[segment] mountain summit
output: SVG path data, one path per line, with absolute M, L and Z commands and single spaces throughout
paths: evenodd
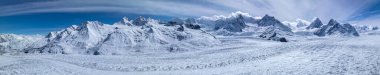
M 306 28 L 308 29 L 321 28 L 321 27 L 323 24 L 319 18 L 317 18 Z

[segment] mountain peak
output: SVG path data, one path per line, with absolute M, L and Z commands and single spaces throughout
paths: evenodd
M 144 25 L 148 22 L 147 19 L 141 16 L 139 17 L 132 21 L 134 22 L 131 22 L 135 25 L 140 26 Z
M 317 19 L 316 17 L 314 21 L 319 20 L 320 22 L 320 20 L 317 16 Z
M 126 22 L 129 21 L 128 17 L 124 17 L 123 16 L 122 21 Z
M 114 24 L 119 25 L 126 25 L 131 26 L 132 24 L 129 20 L 129 18 L 128 17 L 124 17 L 118 22 L 113 24 L 116 25 Z
M 339 25 L 339 24 L 336 20 L 332 19 L 331 18 L 327 25 Z
M 130 23 L 129 18 L 127 17 L 123 17 L 121 21 L 121 22 L 125 24 Z
M 306 28 L 309 29 L 320 28 L 323 24 L 319 18 L 317 18 Z
M 291 32 L 291 29 L 283 24 L 278 20 L 276 19 L 272 16 L 270 16 L 266 14 L 262 19 L 257 22 L 258 26 L 266 27 L 267 26 L 273 26 L 279 29 L 284 31 Z
M 266 13 L 264 17 L 261 18 L 264 19 L 270 19 L 274 18 L 274 16 L 270 16 L 267 14 Z
M 262 18 L 258 23 L 259 26 L 268 26 L 273 25 L 278 21 L 272 16 L 270 16 L 266 14 L 263 18 L 262 16 Z

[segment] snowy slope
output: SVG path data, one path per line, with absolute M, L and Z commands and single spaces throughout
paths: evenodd
M 46 42 L 43 42 L 46 40 L 40 35 L 35 35 L 31 36 L 25 35 L 7 34 L 0 34 L 0 55 L 5 54 L 14 54 L 23 53 L 23 50 L 27 48 L 35 47 L 39 47 L 43 46 Z
M 67 55 L 36 55 L 14 56 L 4 56 L 0 57 L 0 74 L 27 74 L 50 75 L 55 74 L 84 75 L 103 75 L 105 74 L 120 75 L 130 74 L 135 75 L 145 75 L 160 74 L 166 75 L 170 74 L 193 75 L 202 75 L 217 74 L 225 75 L 242 74 L 246 75 L 269 74 L 290 74 L 294 75 L 315 74 L 325 75 L 328 74 L 351 74 L 355 75 L 359 74 L 372 75 L 380 74 L 379 67 L 380 53 L 378 45 L 380 35 L 363 35 L 360 37 L 333 38 L 315 37 L 317 38 L 304 38 L 300 37 L 298 42 L 291 42 L 287 43 L 273 42 L 263 40 L 249 37 L 217 37 L 222 40 L 224 45 L 207 48 L 200 50 L 181 53 L 148 54 L 140 53 L 122 56 L 111 56 Z

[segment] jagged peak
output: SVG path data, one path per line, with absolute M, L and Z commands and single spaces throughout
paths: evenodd
M 123 17 L 120 21 L 113 24 L 114 25 L 126 25 L 131 26 L 132 24 L 129 19 L 129 18 L 125 16 L 126 17 Z
M 122 21 L 125 22 L 129 22 L 128 16 L 127 18 L 126 16 L 122 18 Z
M 80 25 L 85 27 L 92 26 L 103 26 L 104 24 L 98 21 L 88 21 L 84 22 Z
M 147 19 L 141 16 L 140 16 L 134 20 L 133 21 L 132 23 L 135 25 L 140 26 L 144 25 L 148 22 Z
M 313 18 L 313 21 L 321 21 L 317 16 L 314 20 Z
M 269 16 L 267 13 L 265 16 L 260 19 L 263 20 L 277 20 L 273 17 L 275 16 Z
M 308 29 L 319 28 L 323 25 L 322 21 L 318 18 L 314 18 L 312 22 L 313 23 L 309 23 L 311 24 L 306 28 Z
M 104 24 L 98 21 L 87 21 L 83 23 L 82 24 L 82 25 L 78 27 L 75 31 L 81 31 L 88 32 L 101 31 L 98 29 L 101 29 L 104 25 Z M 71 30 L 64 30 L 64 32 L 71 32 Z
M 279 21 L 276 19 L 272 16 L 270 16 L 266 14 L 265 16 L 261 18 L 259 23 L 262 22 L 266 22 Z
M 327 25 L 339 25 L 339 24 L 336 20 L 332 19 L 330 19 Z
M 322 22 L 318 17 L 312 20 L 314 21 L 311 22 L 316 23 L 322 23 Z
M 274 16 L 270 16 L 267 14 L 265 14 L 263 18 L 269 18 Z

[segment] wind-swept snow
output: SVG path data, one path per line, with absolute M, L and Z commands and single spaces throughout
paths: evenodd
M 0 57 L 0 74 L 41 74 L 45 75 L 58 74 L 75 74 L 79 75 L 88 74 L 94 75 L 111 74 L 117 75 L 130 74 L 183 74 L 187 75 L 202 74 L 223 74 L 227 75 L 234 74 L 251 74 L 255 75 L 260 74 L 294 74 L 298 75 L 309 74 L 365 74 L 367 75 L 380 74 L 380 60 L 380 47 L 378 47 L 380 40 L 380 35 L 363 35 L 360 37 L 334 38 L 317 37 L 311 38 L 299 38 L 299 42 L 290 42 L 286 43 L 274 42 L 248 37 L 218 37 L 222 42 L 223 45 L 199 50 L 180 53 L 165 53 L 161 54 L 141 53 L 119 56 L 120 55 L 109 56 L 103 55 L 99 56 L 85 55 L 33 55 L 11 56 L 4 56 Z

